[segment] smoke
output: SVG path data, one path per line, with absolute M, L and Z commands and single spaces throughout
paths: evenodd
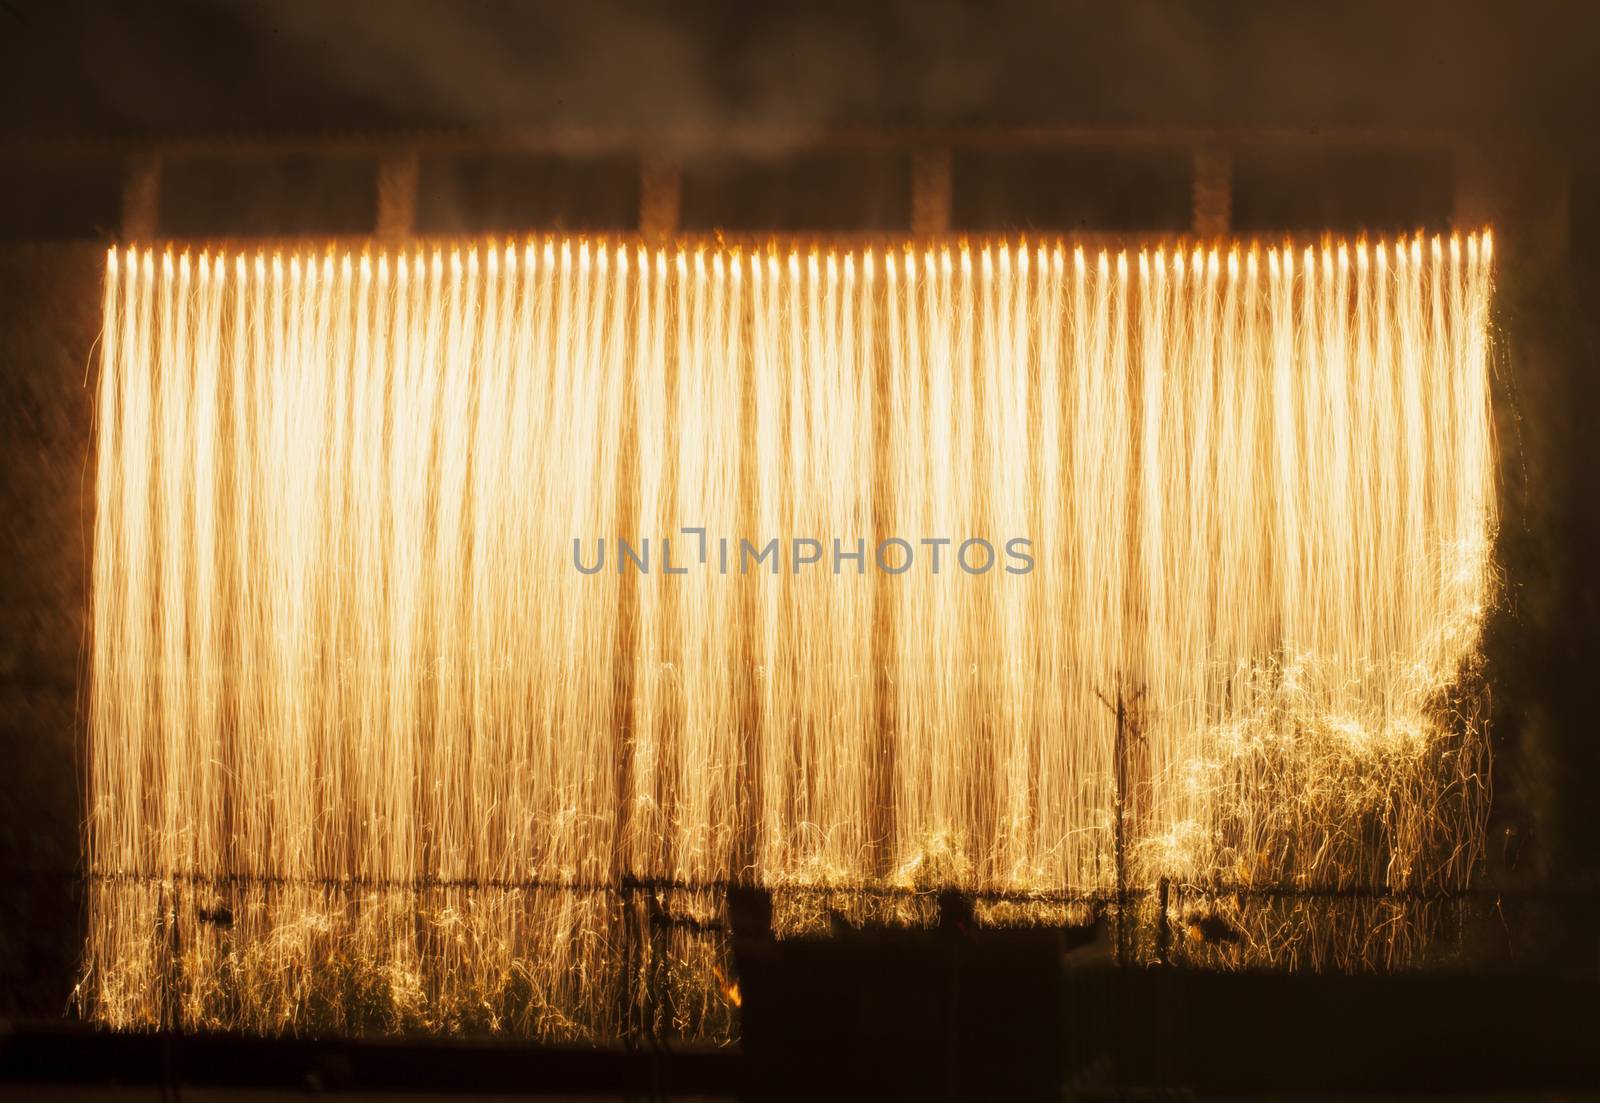
M 1592 6 L 1555 7 L 1543 21 L 1522 20 L 1501 6 L 1441 3 L 1320 6 L 1219 4 L 973 5 L 950 0 L 864 5 L 738 5 L 712 0 L 664 6 L 609 0 L 583 4 L 447 3 L 425 0 L 340 4 L 190 2 L 160 5 L 14 0 L 4 10 L 5 129 L 14 133 L 423 127 L 620 126 L 679 131 L 748 124 L 801 130 L 846 125 L 1020 122 L 1399 127 L 1577 126 L 1597 82 L 1584 54 L 1600 20 Z

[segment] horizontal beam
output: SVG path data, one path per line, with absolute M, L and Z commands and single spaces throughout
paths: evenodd
M 588 155 L 669 151 L 677 156 L 708 151 L 777 155 L 800 150 L 896 150 L 911 153 L 927 148 L 1148 148 L 1233 149 L 1257 146 L 1286 146 L 1317 149 L 1455 149 L 1494 141 L 1492 135 L 1445 130 L 1399 130 L 1376 128 L 1266 127 L 1216 128 L 1144 126 L 1041 126 L 918 128 L 780 128 L 731 125 L 726 127 L 660 128 L 550 128 L 486 131 L 407 131 L 346 133 L 206 134 L 129 139 L 39 138 L 0 142 L 0 158 L 17 157 L 152 153 L 161 156 L 271 156 L 300 154 L 368 156 L 407 151 L 423 155 L 516 152 Z

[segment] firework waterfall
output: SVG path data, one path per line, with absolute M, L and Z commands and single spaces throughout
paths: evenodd
M 1489 386 L 1490 240 L 1487 236 L 1092 252 L 1058 241 L 655 244 L 572 238 L 252 252 L 121 249 L 108 258 L 99 382 L 87 847 L 91 885 L 88 1002 L 109 1022 L 295 1022 L 320 953 L 376 966 L 377 1002 L 438 1016 L 457 985 L 486 1007 L 523 983 L 532 1029 L 582 1034 L 609 983 L 600 948 L 627 908 L 613 890 L 634 879 L 693 896 L 733 882 L 834 892 L 932 889 L 1090 900 L 1158 883 L 1421 890 L 1464 884 L 1472 858 L 1478 757 L 1452 723 L 1451 691 L 1474 660 L 1491 587 L 1495 512 Z

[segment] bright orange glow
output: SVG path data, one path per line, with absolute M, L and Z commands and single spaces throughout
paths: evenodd
M 829 888 L 894 885 L 1094 895 L 1127 880 L 1414 887 L 1464 882 L 1476 820 L 1441 797 L 1439 699 L 1475 656 L 1490 591 L 1494 496 L 1487 337 L 1491 238 L 1465 238 L 1160 248 L 1091 255 L 1069 242 L 654 247 L 597 239 L 446 243 L 390 252 L 177 253 L 140 248 L 108 256 L 100 378 L 88 859 L 93 876 L 155 886 L 190 878 L 231 904 L 241 933 L 264 920 L 232 896 L 231 879 L 296 885 L 313 902 L 324 885 L 608 886 L 625 876 Z M 529 934 L 527 904 L 450 912 L 475 941 L 433 974 L 402 907 L 371 902 L 360 938 L 398 1006 L 436 1003 L 450 984 L 487 986 L 497 953 L 529 963 L 551 1007 L 598 1001 L 606 909 L 552 909 Z M 165 952 L 136 908 L 96 896 L 86 982 L 96 1013 L 119 1026 L 151 1021 Z M 615 540 L 670 537 L 674 563 L 695 558 L 701 527 L 715 568 L 719 538 L 866 540 L 869 569 L 619 574 Z M 257 1025 L 293 1025 L 295 969 L 315 969 L 316 935 L 276 928 L 252 950 L 277 1008 Z M 198 930 L 180 1014 L 200 1022 L 222 1015 L 226 939 Z M 950 565 L 967 537 L 1031 540 L 1032 572 L 969 574 Z M 887 537 L 951 539 L 942 573 L 871 570 L 871 549 Z M 593 577 L 574 571 L 571 544 L 605 538 L 613 558 Z

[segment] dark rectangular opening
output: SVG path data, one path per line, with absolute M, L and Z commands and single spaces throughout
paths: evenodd
M 968 149 L 955 151 L 952 162 L 951 228 L 975 232 L 1034 230 L 1065 232 L 1185 232 L 1191 223 L 1191 157 L 1186 150 L 1024 149 Z
M 680 220 L 683 229 L 698 231 L 721 229 L 736 232 L 894 232 L 910 228 L 910 158 L 902 152 L 873 150 L 809 151 L 780 155 L 710 155 L 693 158 L 683 165 Z
M 1232 214 L 1233 228 L 1242 233 L 1321 231 L 1388 233 L 1449 228 L 1453 214 L 1454 176 L 1452 157 L 1445 151 L 1386 150 L 1315 151 L 1274 148 L 1240 150 L 1234 157 Z
M 372 233 L 376 221 L 376 161 L 365 157 L 249 156 L 169 157 L 162 166 L 159 224 L 163 234 L 181 237 L 214 237 L 272 235 L 351 235 Z
M 419 233 L 510 233 L 534 230 L 630 231 L 638 227 L 639 163 L 634 155 L 624 154 L 579 158 L 540 154 L 426 157 L 421 161 L 415 226 Z
M 83 240 L 115 236 L 121 221 L 121 161 L 114 156 L 30 158 L 0 162 L 0 241 L 14 242 Z

